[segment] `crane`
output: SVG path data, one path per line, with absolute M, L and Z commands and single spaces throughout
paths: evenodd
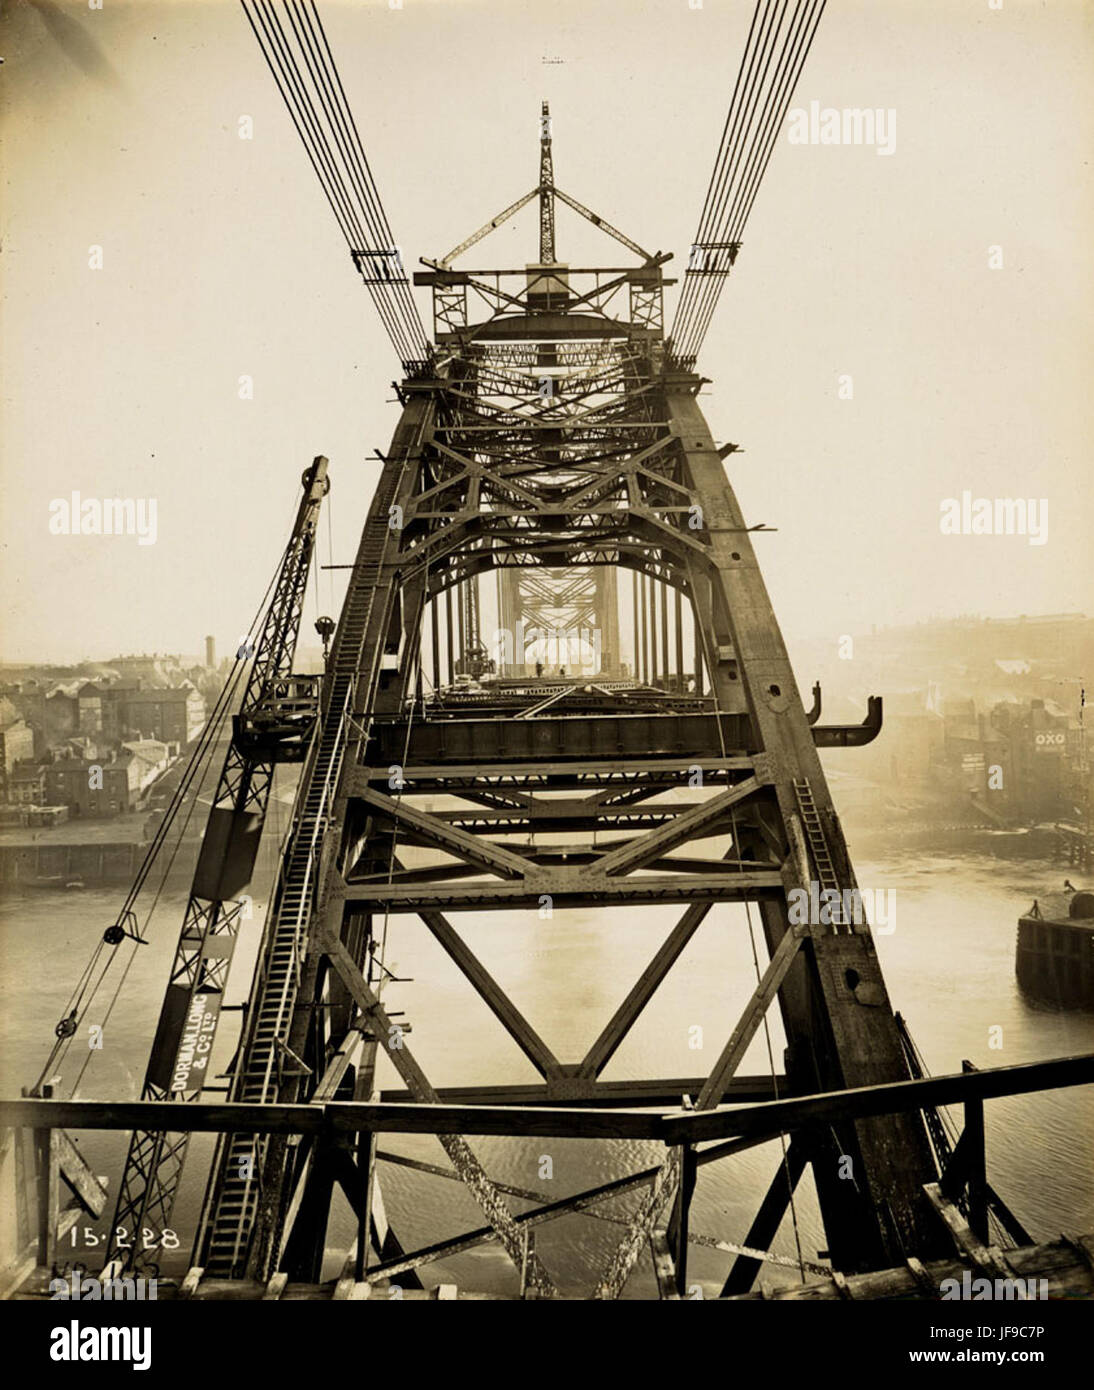
M 292 671 L 322 500 L 329 490 L 328 459 L 319 455 L 302 475 L 302 494 L 257 644 L 243 643 L 237 659 L 254 658 L 213 797 L 141 1091 L 142 1100 L 198 1101 L 209 1082 L 208 1068 L 240 927 L 251 904 L 247 895 L 268 810 L 275 769 L 281 763 L 300 762 L 310 745 L 319 704 L 316 678 L 294 675 Z M 143 1241 L 141 1232 L 169 1228 L 188 1143 L 187 1132 L 135 1132 L 131 1136 L 112 1224 L 108 1260 L 135 1269 L 154 1262 L 155 1244 Z

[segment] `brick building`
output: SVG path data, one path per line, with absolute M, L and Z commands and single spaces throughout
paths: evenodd
M 117 690 L 117 727 L 124 732 L 141 737 L 184 746 L 197 736 L 205 724 L 206 710 L 204 697 L 188 682 L 178 687 Z
M 991 724 L 1007 741 L 1010 752 L 1012 793 L 1018 811 L 1029 820 L 1048 820 L 1057 818 L 1069 811 L 1069 798 L 1073 791 L 1072 774 L 1080 753 L 1078 720 L 1052 701 L 1036 699 L 1025 705 L 1002 702 L 992 710 Z
M 73 815 L 108 816 L 124 813 L 136 808 L 141 796 L 141 776 L 145 769 L 141 760 L 129 751 L 111 762 L 96 763 L 80 759 L 60 759 L 44 766 L 47 804 L 68 806 Z

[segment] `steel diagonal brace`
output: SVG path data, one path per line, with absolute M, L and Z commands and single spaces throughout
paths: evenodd
M 603 856 L 597 863 L 598 870 L 609 875 L 628 873 L 643 866 L 688 839 L 696 838 L 708 823 L 760 791 L 761 784 L 756 776 L 751 776 L 728 790 L 692 809 L 676 816 L 669 822 L 627 843 Z
M 560 199 L 573 210 L 611 237 L 625 246 L 648 263 L 653 262 L 660 263 L 669 259 L 669 255 L 662 255 L 656 258 L 652 256 L 624 234 L 572 197 L 555 186 L 553 190 L 556 197 Z
M 740 1019 L 696 1101 L 695 1110 L 711 1110 L 716 1108 L 794 960 L 802 941 L 808 933 L 808 926 L 793 927 L 784 934 Z M 649 1192 L 633 1218 L 597 1287 L 595 1295 L 598 1299 L 614 1299 L 619 1297 L 644 1245 L 649 1239 L 664 1209 L 674 1196 L 680 1179 L 682 1148 L 673 1148 L 665 1159 Z
M 437 269 L 447 269 L 452 261 L 509 219 L 540 194 L 540 190 L 538 186 L 514 202 L 458 245 L 438 262 L 422 257 L 422 263 Z
M 615 278 L 598 285 L 581 295 L 576 295 L 569 301 L 566 311 L 572 313 L 577 306 L 585 305 L 595 312 L 603 314 L 602 306 L 593 302 L 607 294 L 609 301 L 628 280 L 630 272 L 624 272 Z
M 468 465 L 461 468 L 456 472 L 437 482 L 434 486 L 414 496 L 411 506 L 407 510 L 408 517 L 412 517 L 421 511 L 429 510 L 425 504 L 431 503 L 440 495 L 458 485 L 469 482 L 472 468 Z
M 614 497 L 622 501 L 626 495 L 625 465 L 612 464 L 608 472 L 599 474 L 592 482 L 584 486 L 577 492 L 563 492 L 563 499 L 575 507 L 580 506 L 596 506 L 608 498 Z
M 618 1298 L 643 1248 L 648 1241 L 662 1211 L 674 1194 L 679 1180 L 681 1164 L 680 1150 L 674 1148 L 658 1170 L 651 1186 L 626 1231 L 594 1293 L 596 1299 L 613 1300 Z
M 683 486 L 668 477 L 655 473 L 644 467 L 637 467 L 633 470 L 635 475 L 647 479 L 656 486 L 671 489 L 679 493 L 688 500 L 689 507 L 694 502 L 696 495 L 694 491 Z
M 542 498 L 535 492 L 518 484 L 507 475 L 502 475 L 481 464 L 477 464 L 481 484 L 491 484 L 496 494 L 510 494 L 509 505 L 518 505 L 512 501 L 513 496 L 523 502 L 535 511 L 542 505 Z
M 444 850 L 481 867 L 509 878 L 523 878 L 533 866 L 529 861 L 498 846 L 493 845 L 429 814 L 415 809 L 405 802 L 390 797 L 372 788 L 366 788 L 362 793 L 362 800 L 412 828 L 419 834 Z
M 520 712 L 514 716 L 514 720 L 527 720 L 532 719 L 543 713 L 560 701 L 566 698 L 571 693 L 567 688 L 556 692 L 552 695 Z
M 682 916 L 615 1014 L 589 1049 L 578 1070 L 579 1077 L 596 1078 L 620 1045 L 709 912 L 712 903 L 701 903 L 690 906 Z
M 582 1213 L 612 1224 L 624 1224 L 626 1220 L 597 1212 L 594 1207 L 653 1181 L 658 1170 L 651 1168 L 559 1200 L 549 1201 L 539 1194 L 508 1189 L 524 1199 L 538 1201 L 544 1204 L 515 1218 L 521 1231 L 532 1229 L 566 1215 Z M 377 1282 L 405 1272 L 416 1270 L 427 1263 L 461 1253 L 494 1239 L 490 1228 L 480 1228 L 408 1253 L 403 1257 L 382 1262 L 370 1270 L 366 1277 L 369 1282 Z M 459 1177 L 455 1174 L 430 1166 L 429 1170 L 443 1177 Z
M 780 941 L 766 969 L 695 1103 L 696 1110 L 715 1109 L 721 1101 L 726 1089 L 742 1060 L 770 1005 L 795 959 L 802 941 L 808 934 L 808 926 L 800 925 L 787 930 Z
M 710 550 L 709 545 L 705 544 L 683 530 L 668 524 L 647 504 L 642 497 L 630 501 L 629 513 L 632 524 L 639 520 L 645 522 L 651 529 L 660 534 L 651 538 L 652 543 L 665 546 L 665 539 L 670 540 L 676 548 L 683 546 L 705 560 L 709 559 Z
M 516 492 L 530 505 L 538 505 L 540 500 L 536 494 L 490 472 L 479 460 L 471 459 L 434 438 L 431 443 L 436 452 L 462 465 L 466 470 L 469 477 L 488 478 L 498 486 Z
M 558 1060 L 447 920 L 439 911 L 422 911 L 419 917 L 542 1076 L 561 1076 L 562 1067 Z
M 654 1182 L 658 1167 L 651 1167 L 556 1201 L 536 1192 L 507 1186 L 500 1189 L 524 1200 L 540 1203 L 538 1207 L 515 1218 L 521 1229 L 534 1228 L 570 1214 L 579 1213 L 602 1222 L 619 1226 L 628 1225 L 628 1218 L 598 1211 L 598 1206 Z M 430 1262 L 464 1252 L 495 1239 L 493 1229 L 484 1227 L 393 1257 L 371 1268 L 366 1277 L 369 1282 L 376 1282 L 416 1270 Z M 760 1262 L 769 1262 L 799 1271 L 799 1263 L 754 1247 L 722 1241 L 701 1234 L 689 1234 L 690 1244 L 720 1250 Z M 380 1152 L 377 1159 L 456 1181 L 460 1180 L 456 1172 L 398 1155 Z M 700 1166 L 744 1151 L 768 1140 L 737 1141 L 730 1149 L 718 1144 L 715 1150 L 697 1151 L 696 1162 Z M 828 1266 L 805 1262 L 808 1272 L 826 1275 L 830 1272 Z
M 516 1268 L 526 1267 L 529 1283 L 542 1297 L 556 1297 L 558 1292 L 534 1250 L 525 1245 L 513 1215 L 463 1136 L 447 1134 L 437 1136 L 454 1167 L 486 1216 Z M 374 1032 L 382 1040 L 399 1037 L 399 1046 L 387 1046 L 387 1054 L 415 1099 L 424 1104 L 437 1104 L 438 1096 L 407 1048 L 398 1029 L 384 1009 L 379 998 L 367 984 L 360 970 L 339 938 L 327 936 L 322 947 Z
M 403 583 L 407 584 L 424 570 L 432 569 L 436 574 L 442 562 L 457 552 L 461 552 L 469 538 L 469 524 L 480 519 L 479 514 L 466 509 L 451 514 L 452 520 L 431 532 L 404 558 L 401 569 Z M 434 596 L 450 585 L 444 585 L 433 590 Z

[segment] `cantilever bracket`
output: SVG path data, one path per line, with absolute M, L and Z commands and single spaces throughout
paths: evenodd
M 814 744 L 819 748 L 852 747 L 863 746 L 873 741 L 881 731 L 883 719 L 883 704 L 882 697 L 869 695 L 867 716 L 860 725 L 840 725 L 814 726 L 812 730 Z

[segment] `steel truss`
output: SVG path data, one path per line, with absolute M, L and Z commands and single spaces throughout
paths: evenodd
M 468 1126 L 489 1135 L 527 1134 L 556 1138 L 646 1139 L 684 1150 L 689 1178 L 706 1166 L 781 1136 L 790 1136 L 789 1149 L 742 1245 L 687 1232 L 686 1242 L 736 1255 L 722 1297 L 745 1296 L 762 1262 L 829 1277 L 825 1288 L 787 1289 L 785 1296 L 867 1297 L 937 1298 L 940 1279 L 955 1273 L 941 1261 L 929 1268 L 913 1253 L 882 1279 L 869 1274 L 850 1279 L 837 1269 L 774 1255 L 766 1248 L 808 1160 L 803 1136 L 821 1126 L 901 1113 L 936 1115 L 940 1106 L 961 1104 L 964 1128 L 939 1154 L 940 1179 L 924 1185 L 924 1194 L 965 1268 L 1008 1279 L 1030 1263 L 1049 1262 L 1054 1284 L 1063 1296 L 1089 1296 L 1091 1236 L 1040 1248 L 987 1181 L 984 1120 L 985 1100 L 1088 1084 L 1094 1079 L 1094 1053 L 983 1070 L 965 1061 L 962 1073 L 754 1103 L 739 1084 L 733 1091 L 734 1107 L 717 1110 L 583 1109 L 578 1101 L 539 1110 L 524 1092 L 480 1088 L 424 1106 L 385 1092 L 372 1102 L 337 1101 L 265 1105 L 197 1102 L 180 1109 L 162 1101 L 102 1102 L 32 1098 L 0 1102 L 0 1120 L 10 1148 L 14 1129 L 16 1166 L 32 1169 L 27 1202 L 16 1213 L 26 1250 L 16 1266 L 0 1275 L 6 1289 L 18 1288 L 37 1267 L 46 1278 L 55 1273 L 59 1244 L 77 1220 L 100 1215 L 107 1196 L 65 1130 L 177 1127 L 186 1133 L 284 1134 L 316 1145 L 389 1133 L 451 1135 Z M 287 1271 L 264 1280 L 224 1281 L 192 1266 L 179 1286 L 167 1280 L 160 1297 L 359 1300 L 397 1278 L 404 1289 L 414 1284 L 417 1268 L 497 1239 L 491 1224 L 410 1253 L 394 1254 L 395 1242 L 367 1270 L 345 1267 L 337 1280 L 290 1283 Z M 533 1190 L 497 1183 L 497 1191 L 538 1205 L 514 1218 L 522 1237 L 565 1214 L 578 1214 L 620 1227 L 629 1219 L 600 1209 L 612 1199 L 656 1185 L 661 1167 L 650 1167 L 553 1201 Z M 687 1277 L 663 1232 L 650 1239 L 661 1298 L 679 1298 Z M 374 1159 L 454 1182 L 463 1181 L 459 1171 L 378 1149 Z M 990 1244 L 989 1215 L 994 1217 L 1016 1249 Z M 441 1285 L 437 1296 L 456 1296 L 455 1286 Z M 69 1202 L 60 1205 L 62 1182 Z M 1070 1250 L 1071 1261 L 1053 1258 Z
M 866 742 L 880 727 L 879 705 L 861 729 L 825 731 L 803 707 L 744 520 L 714 441 L 696 402 L 700 378 L 665 365 L 660 325 L 647 308 L 661 293 L 663 261 L 605 226 L 643 259 L 634 270 L 565 271 L 554 261 L 553 174 L 544 148 L 540 188 L 541 261 L 511 293 L 500 288 L 508 272 L 455 272 L 451 255 L 417 278 L 446 297 L 432 371 L 401 383 L 403 410 L 366 523 L 324 682 L 321 717 L 303 771 L 280 885 L 267 925 L 230 1098 L 259 1105 L 375 1098 L 381 1047 L 415 1107 L 444 1103 L 415 1060 L 403 1025 L 384 1008 L 380 938 L 406 913 L 416 913 L 542 1079 L 532 1103 L 600 1104 L 666 1093 L 666 1079 L 603 1082 L 600 1076 L 715 903 L 756 904 L 769 960 L 709 1074 L 686 1084 L 695 1111 L 713 1112 L 751 1083 L 736 1074 L 747 1049 L 777 999 L 788 1044 L 778 1094 L 818 1093 L 904 1081 L 909 1072 L 867 924 L 836 915 L 804 926 L 790 921 L 789 894 L 816 885 L 842 893 L 857 886 L 817 752 L 818 744 Z M 347 1196 L 360 1231 L 346 1271 L 407 1271 L 464 1243 L 406 1252 L 383 1217 L 374 1136 L 222 1135 L 205 1204 L 195 1262 L 210 1278 L 319 1279 L 333 1192 Z M 521 911 L 548 902 L 552 911 L 657 903 L 680 907 L 677 923 L 582 1059 L 556 1057 L 452 924 L 459 911 Z M 834 1267 L 851 1273 L 893 1265 L 911 1250 L 929 1255 L 943 1239 L 923 1186 L 938 1176 L 921 1115 L 912 1111 L 807 1130 L 797 1136 L 742 1249 L 767 1249 L 795 1182 L 812 1169 Z M 466 654 L 453 627 L 485 574 L 502 576 L 502 619 L 535 600 L 604 618 L 606 584 L 590 592 L 587 575 L 634 575 L 638 679 L 618 681 L 618 631 L 599 678 L 530 680 L 519 653 L 494 683 L 473 691 L 452 680 Z M 609 1186 L 644 1192 L 606 1268 L 589 1274 L 596 1297 L 617 1297 L 646 1246 L 684 1277 L 695 1172 L 713 1157 L 682 1141 L 656 1169 Z M 466 1139 L 441 1132 L 453 1176 L 468 1188 L 529 1292 L 550 1297 L 558 1289 L 526 1235 L 537 1213 L 515 1216 Z M 451 310 L 456 291 L 487 304 L 480 323 Z M 615 292 L 640 284 L 639 309 L 624 307 Z M 529 197 L 463 244 L 473 245 Z M 527 1118 L 512 1118 L 512 1134 L 529 1133 Z M 839 1178 L 849 1159 L 857 1182 Z

